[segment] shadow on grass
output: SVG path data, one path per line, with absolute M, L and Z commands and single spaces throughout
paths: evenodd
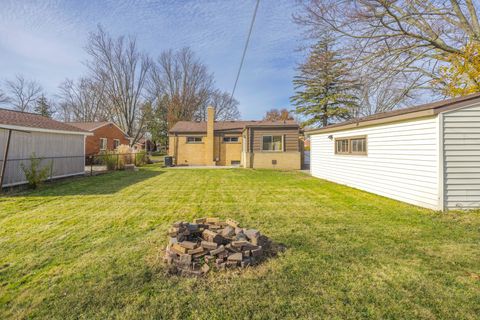
M 90 195 L 94 195 L 113 194 L 120 191 L 125 188 L 136 184 L 164 173 L 166 171 L 143 169 L 136 171 L 119 171 L 102 174 L 94 176 L 84 177 L 72 177 L 50 183 L 46 183 L 36 190 L 20 189 L 13 189 L 4 194 L 6 196 L 28 196 L 32 197 L 55 196 Z

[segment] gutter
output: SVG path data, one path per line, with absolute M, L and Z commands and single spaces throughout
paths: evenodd
M 89 136 L 93 136 L 93 133 L 86 131 L 82 130 L 82 131 L 71 131 L 65 130 L 49 129 L 34 127 L 19 126 L 13 125 L 8 125 L 0 124 L 0 129 L 13 130 L 18 131 L 37 132 L 56 133 L 63 134 L 80 135 Z

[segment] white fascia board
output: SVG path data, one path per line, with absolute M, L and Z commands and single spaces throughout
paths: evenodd
M 87 136 L 91 136 L 94 134 L 93 133 L 85 131 L 86 132 L 81 132 L 62 130 L 49 129 L 33 127 L 29 127 L 12 125 L 8 125 L 0 124 L 0 129 L 5 129 L 9 130 L 9 129 L 13 130 L 24 131 L 29 132 L 27 131 L 38 132 L 54 133 L 61 134 L 80 135 Z

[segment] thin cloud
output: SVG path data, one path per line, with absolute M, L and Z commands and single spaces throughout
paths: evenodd
M 137 36 L 139 45 L 155 58 L 162 50 L 190 46 L 215 75 L 217 86 L 226 91 L 231 91 L 254 6 L 255 0 L 246 1 L 224 0 L 200 1 L 128 1 L 124 0 L 96 1 L 50 1 L 4 1 L 0 15 L 0 66 L 3 70 L 2 77 L 10 77 L 17 73 L 32 74 L 52 93 L 65 77 L 76 78 L 86 71 L 81 62 L 86 58 L 83 48 L 89 31 L 94 31 L 98 23 L 114 35 L 133 34 Z M 295 9 L 295 2 L 288 0 L 281 1 L 263 0 L 260 5 L 253 34 L 240 79 L 236 96 L 240 103 L 243 118 L 261 118 L 265 111 L 274 107 L 286 106 L 292 93 L 291 81 L 299 53 L 295 49 L 301 36 L 301 31 L 291 20 L 291 15 Z

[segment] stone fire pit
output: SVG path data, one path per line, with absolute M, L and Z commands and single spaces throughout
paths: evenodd
M 265 257 L 271 253 L 269 239 L 256 230 L 243 228 L 236 221 L 229 219 L 222 221 L 218 218 L 203 218 L 197 219 L 192 223 L 186 222 L 176 222 L 169 230 L 169 243 L 166 249 L 165 261 L 169 267 L 169 272 L 173 274 L 190 275 L 202 275 L 208 273 L 212 268 L 219 270 L 227 268 L 243 268 L 255 265 L 262 261 Z

